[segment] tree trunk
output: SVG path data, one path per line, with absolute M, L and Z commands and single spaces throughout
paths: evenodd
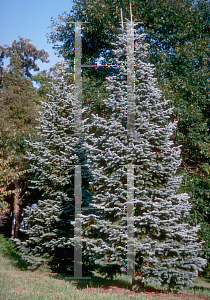
M 136 279 L 132 279 L 132 291 L 139 292 L 145 291 L 144 290 L 144 283 L 142 282 L 142 278 L 137 276 L 137 277 L 134 278 Z
M 14 198 L 14 210 L 12 218 L 12 222 L 11 237 L 13 239 L 18 237 L 19 223 L 19 198 L 20 192 L 16 192 Z
M 14 214 L 13 212 L 12 215 L 12 219 L 11 232 L 11 239 L 14 239 L 15 233 L 15 226 L 14 221 L 15 223 Z
M 16 179 L 14 182 L 16 193 L 15 191 L 14 200 L 13 211 L 12 220 L 11 237 L 11 239 L 18 238 L 19 222 L 19 214 L 20 210 L 19 208 L 20 192 L 18 191 L 19 189 L 18 182 Z M 18 168 L 20 167 L 16 166 L 16 170 L 20 169 Z

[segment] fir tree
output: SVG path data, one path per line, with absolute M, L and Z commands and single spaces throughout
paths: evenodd
M 183 177 L 177 175 L 177 171 L 180 161 L 181 146 L 173 148 L 172 135 L 176 129 L 177 123 L 170 120 L 173 109 L 169 100 L 164 99 L 161 92 L 157 87 L 157 83 L 154 77 L 154 67 L 147 61 L 148 45 L 143 43 L 144 35 L 137 32 L 135 38 L 135 128 L 133 137 L 127 136 L 126 111 L 127 82 L 126 59 L 126 36 L 121 33 L 115 45 L 115 63 L 119 70 L 118 75 L 107 77 L 109 85 L 109 99 L 103 100 L 110 115 L 108 120 L 93 114 L 91 124 L 87 122 L 85 126 L 87 134 L 88 161 L 93 175 L 93 187 L 95 191 L 91 205 L 95 210 L 83 217 L 83 233 L 86 246 L 86 252 L 91 255 L 96 263 L 101 265 L 100 272 L 110 277 L 122 273 L 126 274 L 127 220 L 126 212 L 127 190 L 127 165 L 133 164 L 135 172 L 135 216 L 134 220 L 135 232 L 135 275 L 140 274 L 143 283 L 153 282 L 168 286 L 169 290 L 180 291 L 184 287 L 192 287 L 196 271 L 201 269 L 206 261 L 198 256 L 202 245 L 197 240 L 197 234 L 199 227 L 190 227 L 185 220 L 191 209 L 187 194 L 177 194 Z
M 44 265 L 49 267 L 53 270 L 72 273 L 74 265 L 74 244 L 73 240 L 74 234 L 74 229 L 73 225 L 75 212 L 74 193 L 74 166 L 79 164 L 84 165 L 86 161 L 82 138 L 74 135 L 74 85 L 66 85 L 68 75 L 63 66 L 58 67 L 57 73 L 58 77 L 57 83 L 52 84 L 54 90 L 48 102 L 41 102 L 42 108 L 39 113 L 40 117 L 39 121 L 40 139 L 36 141 L 28 141 L 32 151 L 27 152 L 27 159 L 30 163 L 31 169 L 31 178 L 29 188 L 37 193 L 37 204 L 26 207 L 22 232 L 26 234 L 27 238 L 23 241 L 16 239 L 16 243 L 23 254 L 23 258 L 28 262 L 29 268 L 34 269 Z M 83 205 L 87 206 L 90 200 L 91 194 L 89 190 L 88 182 L 90 177 L 87 167 L 82 167 L 82 179 Z M 88 263 L 86 258 L 84 257 L 83 261 Z

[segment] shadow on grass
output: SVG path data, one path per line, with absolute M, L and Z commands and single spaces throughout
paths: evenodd
M 68 277 L 73 277 L 72 274 L 66 273 L 60 273 L 48 272 L 48 275 L 56 279 L 59 279 L 71 282 L 76 289 L 81 290 L 88 288 L 102 288 L 107 291 L 113 287 L 120 289 L 132 290 L 132 284 L 128 280 L 119 278 L 120 279 L 108 279 L 95 275 L 88 279 L 68 279 Z M 16 267 L 23 271 L 29 270 L 27 268 L 27 263 L 21 258 L 21 254 L 15 251 L 8 253 L 4 253 L 4 256 L 8 257 L 15 266 Z M 198 294 L 206 293 L 206 292 L 210 294 L 210 279 L 206 279 L 201 277 L 199 279 L 195 284 L 197 285 L 190 291 L 198 292 Z M 164 289 L 165 288 L 157 287 L 155 288 L 148 285 L 149 286 L 145 286 L 142 292 L 160 294 L 160 293 L 171 294 Z
M 72 279 L 70 280 L 68 279 L 69 275 L 67 274 L 51 273 L 50 276 L 51 276 L 58 279 L 62 279 L 71 282 L 76 288 L 76 289 L 80 290 L 88 288 L 102 288 L 105 290 L 107 290 L 114 286 L 120 289 L 126 289 L 131 291 L 132 290 L 132 286 L 131 282 L 121 279 L 108 279 L 97 276 L 90 277 L 92 278 L 90 279 Z M 148 286 L 146 286 L 143 291 L 146 292 L 164 293 L 166 293 L 167 292 L 163 289 L 159 288 L 155 288 Z
M 3 255 L 11 260 L 11 261 L 14 265 L 14 266 L 18 268 L 19 270 L 24 271 L 28 270 L 27 268 L 27 264 L 25 260 L 22 259 L 21 254 L 17 253 L 19 252 L 13 251 L 15 252 L 11 251 L 13 252 L 6 254 L 5 252 Z
M 131 282 L 121 279 L 106 279 L 95 275 L 89 279 L 75 279 L 69 280 L 70 275 L 69 274 L 51 273 L 50 272 L 50 276 L 51 276 L 58 279 L 62 279 L 70 282 L 74 285 L 76 289 L 81 290 L 88 288 L 103 288 L 104 290 L 108 290 L 112 288 L 113 286 L 118 288 L 121 289 L 132 290 L 132 286 Z M 205 279 L 200 277 L 200 281 L 202 282 L 201 286 L 198 286 L 200 282 L 197 282 L 197 286 L 195 286 L 191 289 L 191 293 L 193 294 L 197 292 L 198 294 L 209 293 L 210 295 L 210 281 L 209 279 Z M 162 293 L 167 294 L 171 294 L 170 292 L 163 288 L 159 287 L 153 287 L 148 284 L 144 288 L 141 292 L 150 293 L 154 293 L 158 295 L 158 294 Z M 207 282 L 207 287 L 205 286 L 205 282 Z M 185 291 L 182 292 L 185 293 Z
M 16 267 L 20 269 L 21 270 L 25 270 L 27 269 L 27 265 L 25 261 L 23 259 L 22 260 L 21 253 L 19 253 L 16 245 L 14 241 L 7 237 L 6 237 L 2 234 L 0 234 L 0 254 L 4 256 L 6 258 L 10 259 L 10 260 L 14 265 Z

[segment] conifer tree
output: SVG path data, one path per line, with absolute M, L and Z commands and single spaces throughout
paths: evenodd
M 42 106 L 39 112 L 39 140 L 29 141 L 28 142 L 32 150 L 27 152 L 27 159 L 30 163 L 31 169 L 31 178 L 29 188 L 37 193 L 37 203 L 31 206 L 27 206 L 25 210 L 25 216 L 23 220 L 23 229 L 20 230 L 27 236 L 24 240 L 16 239 L 16 243 L 23 254 L 23 258 L 27 261 L 29 268 L 35 269 L 41 266 L 48 266 L 50 269 L 71 274 L 74 266 L 74 245 L 73 241 L 74 233 L 74 229 L 73 225 L 75 212 L 74 193 L 74 166 L 79 164 L 84 165 L 86 161 L 82 138 L 74 135 L 74 84 L 67 85 L 67 77 L 72 75 L 67 73 L 63 65 L 57 68 L 58 81 L 52 84 L 54 90 L 48 102 L 41 102 Z M 91 196 L 88 185 L 90 174 L 87 167 L 82 167 L 82 179 L 83 205 L 87 206 Z M 84 257 L 83 262 L 88 261 Z
M 199 227 L 190 227 L 185 218 L 190 212 L 191 206 L 188 200 L 189 196 L 185 193 L 176 194 L 183 178 L 177 175 L 177 169 L 180 164 L 180 158 L 181 146 L 173 148 L 172 135 L 176 129 L 177 123 L 170 120 L 173 109 L 169 100 L 164 99 L 161 92 L 156 86 L 156 80 L 154 76 L 154 67 L 147 61 L 148 45 L 142 42 L 145 36 L 136 32 L 135 42 L 135 128 L 133 137 L 127 136 L 126 111 L 127 87 L 126 54 L 126 34 L 120 33 L 116 42 L 114 51 L 115 59 L 114 63 L 119 69 L 118 76 L 111 76 L 107 77 L 109 96 L 104 102 L 110 117 L 106 119 L 93 114 L 91 122 L 85 124 L 87 135 L 88 160 L 93 177 L 92 185 L 95 191 L 90 205 L 93 209 L 89 214 L 83 217 L 83 235 L 86 246 L 85 251 L 91 255 L 96 263 L 100 265 L 100 272 L 108 277 L 112 277 L 117 274 L 126 274 L 126 251 L 128 234 L 126 230 L 127 222 L 126 210 L 127 202 L 127 165 L 133 164 L 135 177 L 135 196 L 134 200 L 135 210 L 134 224 L 135 236 L 135 275 L 140 274 L 143 283 L 153 282 L 168 286 L 169 290 L 180 291 L 184 287 L 192 287 L 196 271 L 201 269 L 205 264 L 205 260 L 199 257 L 201 245 L 197 240 L 197 234 Z

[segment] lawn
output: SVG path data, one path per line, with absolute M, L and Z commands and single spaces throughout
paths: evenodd
M 72 281 L 65 279 L 65 275 L 48 273 L 41 271 L 30 271 L 22 270 L 15 266 L 14 259 L 12 259 L 0 254 L 0 284 L 1 288 L 0 293 L 0 299 L 9 300 L 17 299 L 18 300 L 29 300 L 68 299 L 102 300 L 108 299 L 110 300 L 139 299 L 143 300 L 150 299 L 174 299 L 172 295 L 160 294 L 160 287 L 152 285 L 147 285 L 144 293 L 140 293 L 130 292 L 129 287 L 129 281 L 126 282 L 126 277 L 113 280 L 106 280 L 100 277 L 96 273 L 95 277 L 88 281 Z M 183 291 L 189 296 L 182 294 L 176 295 L 176 299 L 210 299 L 210 281 L 200 278 L 195 278 L 195 287 L 194 289 Z
M 94 275 L 90 280 L 70 280 L 66 278 L 65 274 L 50 273 L 50 272 L 38 270 L 39 271 L 32 271 L 26 270 L 18 252 L 12 241 L 3 237 L 3 235 L 0 235 L 0 300 L 41 300 L 56 299 L 60 300 L 71 299 L 75 300 L 79 299 L 92 300 L 96 299 L 99 300 L 117 300 L 134 299 L 138 300 L 155 299 L 201 299 L 210 300 L 210 280 L 199 277 L 194 280 L 195 287 L 185 291 L 181 294 L 175 295 L 166 293 L 166 291 L 161 286 L 149 284 L 145 286 L 144 292 L 140 293 L 136 293 L 130 290 L 131 286 L 131 282 L 124 275 L 113 280 L 104 279 L 104 278 L 95 272 Z

